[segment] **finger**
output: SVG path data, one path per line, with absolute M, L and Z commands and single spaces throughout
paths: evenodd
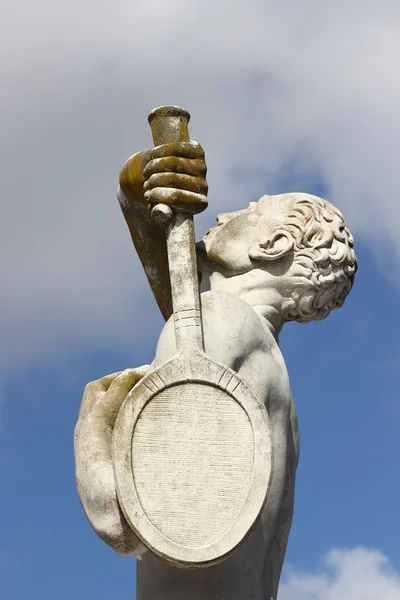
M 79 419 L 84 418 L 89 413 L 101 394 L 103 394 L 109 387 L 111 383 L 115 378 L 121 374 L 121 372 L 117 372 L 106 376 L 102 378 L 88 383 L 85 387 L 81 404 L 79 415 Z
M 193 176 L 175 173 L 158 173 L 151 176 L 144 184 L 143 189 L 146 191 L 159 187 L 163 187 L 179 189 L 196 193 L 206 195 L 208 190 L 208 186 L 206 180 L 202 177 L 195 177 Z
M 187 140 L 189 141 L 173 142 L 157 146 L 148 152 L 146 159 L 149 161 L 159 158 L 174 156 L 191 159 L 202 158 L 204 157 L 204 150 L 198 143 L 192 140 Z
M 128 369 L 124 371 L 113 380 L 109 388 L 98 403 L 92 408 L 93 418 L 97 420 L 101 427 L 109 428 L 113 428 L 118 412 L 124 400 L 134 386 L 145 374 L 149 367 L 148 364 L 142 367 L 134 369 Z
M 143 171 L 144 178 L 147 179 L 152 175 L 156 173 L 172 172 L 177 173 L 182 173 L 187 175 L 200 176 L 205 176 L 207 171 L 206 163 L 203 158 L 191 159 L 174 156 L 167 156 L 167 157 L 155 159 L 149 161 Z
M 100 379 L 100 383 L 102 384 L 104 391 L 107 391 L 111 384 L 114 379 L 123 373 L 121 371 L 119 372 L 115 372 L 111 374 L 107 375 Z
M 172 205 L 179 210 L 180 210 L 195 214 L 199 213 L 206 209 L 208 205 L 207 197 L 204 195 L 173 188 L 158 187 L 145 192 L 145 199 L 150 204 L 163 204 Z

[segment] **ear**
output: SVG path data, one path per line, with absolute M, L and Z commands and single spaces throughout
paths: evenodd
M 280 229 L 275 231 L 269 239 L 262 243 L 253 245 L 249 250 L 249 257 L 253 260 L 265 262 L 268 261 L 274 261 L 279 259 L 288 253 L 293 250 L 294 242 L 292 236 L 285 229 Z

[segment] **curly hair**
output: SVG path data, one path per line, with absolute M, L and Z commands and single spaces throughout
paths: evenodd
M 308 194 L 293 194 L 295 204 L 279 229 L 285 229 L 294 240 L 294 257 L 290 275 L 295 279 L 295 288 L 289 299 L 285 299 L 283 307 L 283 315 L 286 320 L 294 320 L 305 323 L 311 320 L 322 320 L 333 310 L 341 307 L 352 286 L 357 268 L 357 259 L 353 249 L 354 245 L 353 237 L 346 224 L 340 211 L 324 199 Z

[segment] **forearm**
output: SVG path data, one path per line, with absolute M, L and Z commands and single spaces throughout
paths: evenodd
M 128 393 L 147 371 L 149 366 L 145 365 L 135 369 L 128 369 L 120 373 L 114 373 L 96 381 L 91 382 L 85 387 L 78 421 L 75 428 L 74 441 L 76 477 L 78 493 L 86 515 L 97 535 L 121 555 L 135 554 L 140 555 L 145 549 L 127 524 L 119 506 L 114 478 L 111 447 L 112 443 L 112 432 L 117 414 Z
M 125 164 L 120 174 L 120 183 L 117 194 L 118 200 L 130 232 L 133 243 L 140 259 L 154 295 L 164 318 L 168 319 L 172 312 L 172 306 L 165 232 L 163 228 L 151 221 L 148 206 L 144 199 L 142 170 L 145 163 L 146 151 L 142 151 L 129 159 Z
M 78 494 L 85 513 L 97 535 L 120 555 L 142 554 L 143 549 L 139 541 L 130 529 L 123 516 L 117 498 L 110 449 L 110 440 L 95 436 L 93 444 L 93 434 L 90 427 L 90 419 L 85 423 L 76 425 L 75 435 L 76 479 Z

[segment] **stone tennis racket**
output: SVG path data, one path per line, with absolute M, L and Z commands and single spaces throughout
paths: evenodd
M 210 566 L 226 557 L 243 541 L 254 525 L 267 499 L 273 468 L 272 444 L 269 418 L 263 403 L 236 372 L 208 357 L 204 351 L 193 220 L 193 216 L 162 205 L 153 207 L 152 216 L 165 224 L 177 351 L 175 356 L 145 376 L 132 390 L 121 407 L 113 433 L 113 462 L 118 499 L 125 518 L 136 535 L 155 554 L 174 565 L 184 567 Z M 155 109 L 148 115 L 155 145 L 189 139 L 188 127 L 189 115 L 183 108 L 168 106 Z

